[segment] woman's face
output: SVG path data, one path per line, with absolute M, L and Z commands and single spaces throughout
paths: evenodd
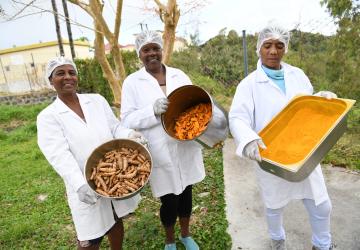
M 67 94 L 72 94 L 76 92 L 77 85 L 78 79 L 76 71 L 72 65 L 63 65 L 54 69 L 49 79 L 51 84 L 53 85 L 58 95 Z
M 263 65 L 264 65 L 269 68 L 274 69 L 279 69 L 281 68 L 280 63 L 282 58 L 285 53 L 285 47 L 284 43 L 278 40 L 277 40 L 269 39 L 271 40 L 266 40 L 262 45 L 260 49 L 260 57 Z
M 139 53 L 139 57 L 142 62 L 147 70 L 152 71 L 156 71 L 160 69 L 162 65 L 161 60 L 162 62 L 162 51 L 161 47 L 157 44 L 153 43 L 150 43 L 145 45 L 141 48 Z

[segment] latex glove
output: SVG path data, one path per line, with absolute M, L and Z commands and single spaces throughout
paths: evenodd
M 337 95 L 335 93 L 328 91 L 320 91 L 315 94 L 313 95 L 317 96 L 324 97 L 327 99 L 337 98 Z
M 147 146 L 148 142 L 146 138 L 142 135 L 143 134 L 139 132 L 134 130 L 129 133 L 128 138 L 134 140 L 139 143 L 143 145 Z
M 85 203 L 90 204 L 90 205 L 95 204 L 99 197 L 90 187 L 88 184 L 85 184 L 81 186 L 77 191 L 78 196 L 79 200 Z
M 165 112 L 166 112 L 166 111 L 168 107 L 169 101 L 168 102 L 167 98 L 160 98 L 156 100 L 153 106 L 154 113 L 155 115 L 159 115 Z
M 259 148 L 266 149 L 266 147 L 262 140 L 261 139 L 257 139 L 250 142 L 244 147 L 243 154 L 244 156 L 253 160 L 257 160 L 257 161 L 261 162 L 261 158 Z

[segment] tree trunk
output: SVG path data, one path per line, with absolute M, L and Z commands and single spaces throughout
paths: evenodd
M 168 64 L 170 60 L 174 48 L 175 38 L 175 32 L 176 26 L 172 25 L 167 25 L 165 22 L 165 29 L 163 35 L 163 42 L 164 40 L 163 49 L 163 60 L 164 64 Z
M 58 17 L 58 12 L 55 0 L 51 0 L 53 11 L 55 22 L 56 31 L 57 35 L 58 43 L 61 57 L 62 56 L 64 56 L 64 50 L 62 42 L 60 27 Z
M 72 59 L 74 60 L 76 56 L 75 53 L 73 40 L 71 28 L 69 16 L 67 5 L 67 1 L 66 0 L 62 0 L 63 7 L 64 11 L 65 18 L 67 29 L 69 41 L 71 51 Z
M 167 4 L 166 6 L 162 4 L 159 0 L 155 0 L 155 3 L 158 5 L 159 9 L 158 11 L 160 16 L 161 21 L 165 24 L 163 36 L 163 62 L 164 64 L 168 64 L 170 60 L 173 51 L 175 39 L 175 33 L 177 25 L 180 15 L 180 11 L 177 5 L 177 4 L 176 0 L 168 0 Z
M 116 15 L 114 27 L 114 32 L 111 32 L 103 16 L 103 6 L 104 2 L 99 0 L 89 0 L 88 3 L 78 0 L 67 0 L 77 5 L 83 9 L 93 18 L 95 30 L 95 39 L 94 43 L 95 51 L 95 57 L 102 69 L 104 78 L 107 80 L 113 93 L 114 101 L 113 105 L 120 107 L 121 97 L 121 85 L 126 76 L 125 69 L 122 59 L 118 42 L 120 31 L 123 0 L 117 0 Z M 112 68 L 105 53 L 104 37 L 105 37 L 112 47 L 111 52 L 114 61 L 115 69 Z
M 114 97 L 114 100 L 113 105 L 117 107 L 120 107 L 121 95 L 121 87 L 119 79 L 117 78 L 108 61 L 105 53 L 104 36 L 101 32 L 96 32 L 94 44 L 95 48 L 95 57 L 99 63 L 102 69 L 104 78 L 108 81 Z M 101 30 L 101 26 L 95 21 L 94 24 L 96 30 Z

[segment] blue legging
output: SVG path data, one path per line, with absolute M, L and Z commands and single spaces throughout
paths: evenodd
M 322 250 L 328 250 L 331 244 L 330 223 L 330 215 L 332 207 L 330 200 L 327 200 L 317 206 L 315 204 L 314 200 L 310 199 L 302 199 L 303 203 L 307 210 L 309 217 L 312 230 L 312 244 Z M 283 226 L 283 213 L 284 207 L 278 209 L 274 209 L 266 208 L 266 214 L 268 229 L 271 239 L 278 240 L 285 239 L 285 232 Z

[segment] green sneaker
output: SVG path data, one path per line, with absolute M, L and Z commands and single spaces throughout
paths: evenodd
M 184 238 L 180 236 L 180 238 L 179 238 L 183 245 L 185 246 L 186 250 L 199 250 L 199 247 L 195 241 L 189 236 Z

